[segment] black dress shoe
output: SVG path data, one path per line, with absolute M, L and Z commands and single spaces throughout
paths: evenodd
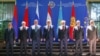
M 59 56 L 64 56 L 61 54 L 59 54 Z
M 37 56 L 40 56 L 40 54 L 37 54 Z
M 94 56 L 96 56 L 96 54 L 91 55 Z
M 76 53 L 75 52 L 74 56 L 78 56 L 80 54 Z
M 49 54 L 46 54 L 46 56 L 49 56 Z
M 69 56 L 66 54 L 64 54 L 64 56 Z
M 82 56 L 82 53 L 79 53 L 79 56 Z

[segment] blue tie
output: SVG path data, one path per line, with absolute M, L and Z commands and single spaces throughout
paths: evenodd
M 38 28 L 39 27 L 35 26 L 35 32 L 37 32 Z

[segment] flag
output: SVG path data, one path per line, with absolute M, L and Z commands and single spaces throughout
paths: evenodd
M 22 20 L 26 22 L 26 26 L 29 26 L 29 22 L 28 19 L 29 21 L 28 16 L 28 3 L 26 1 L 26 5 L 24 15 L 24 20 Z
M 48 9 L 47 16 L 47 20 L 50 20 L 52 24 L 51 14 L 51 10 L 50 5 L 48 5 Z
M 85 20 L 84 23 L 84 34 L 85 32 L 84 36 L 84 40 L 87 40 L 87 27 L 89 23 L 88 17 L 85 17 L 84 20 Z
M 84 33 L 84 39 L 87 40 L 87 26 L 89 25 L 89 21 L 88 12 L 86 0 L 84 1 L 86 5 L 83 7 L 84 9 L 83 13 L 84 17 L 84 31 L 85 35 Z
M 60 0 L 60 5 L 59 12 L 58 21 L 57 32 L 58 34 L 58 26 L 59 26 L 62 19 L 63 19 L 62 12 L 62 2 Z
M 37 2 L 36 10 L 35 19 L 39 19 L 39 12 L 38 1 Z
M 12 22 L 13 28 L 15 32 L 15 39 L 19 38 L 18 37 L 18 15 L 17 11 L 18 13 L 17 9 L 16 2 L 15 2 L 13 14 L 13 17 Z
M 76 25 L 75 21 L 76 23 L 75 14 L 75 9 L 74 4 L 73 2 L 72 7 L 71 16 L 70 21 L 69 34 L 70 39 L 73 40 L 73 32 L 75 24 Z

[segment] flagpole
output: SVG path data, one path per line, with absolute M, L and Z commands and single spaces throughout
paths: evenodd
M 74 5 L 74 1 L 73 0 L 72 5 Z

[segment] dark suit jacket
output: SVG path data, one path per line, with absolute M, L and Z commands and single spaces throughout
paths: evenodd
M 49 31 L 48 30 L 47 24 L 45 27 L 44 25 L 44 30 L 43 35 L 46 40 L 53 39 L 55 37 L 54 32 L 54 28 L 52 24 Z
M 63 31 L 62 26 L 59 26 L 58 33 L 58 38 L 61 40 L 65 38 L 68 38 L 69 36 L 68 30 L 68 26 L 65 26 L 65 29 Z
M 80 26 L 79 30 L 77 26 L 75 26 L 74 31 L 74 37 L 76 40 L 81 39 L 85 38 L 84 37 L 84 33 L 83 28 L 84 27 Z
M 30 36 L 33 40 L 37 40 L 38 39 L 39 40 L 42 36 L 42 32 L 41 27 L 42 26 L 38 25 L 38 29 L 36 31 L 35 26 L 34 24 L 32 27 L 31 25 L 31 32 Z
M 29 36 L 28 26 L 27 28 L 26 26 L 24 30 L 22 26 L 19 28 L 18 35 L 19 35 L 18 38 L 22 41 L 26 41 Z
M 9 28 L 5 29 L 4 36 L 4 38 L 6 42 L 13 41 L 15 38 L 15 33 L 13 28 L 10 30 L 7 29 Z

